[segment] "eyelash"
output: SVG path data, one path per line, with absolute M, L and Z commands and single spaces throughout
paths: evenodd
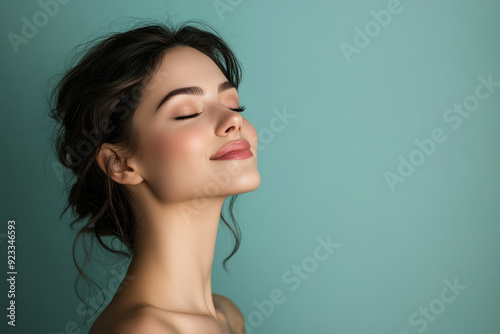
M 231 109 L 230 107 L 230 109 L 237 112 L 242 112 L 247 108 L 244 106 L 240 106 L 237 108 Z
M 182 116 L 174 118 L 176 120 L 183 120 L 192 118 L 196 117 L 201 114 L 199 113 L 195 113 L 195 114 L 184 116 Z M 229 109 L 238 112 L 242 112 L 247 108 L 244 106 L 240 106 L 237 108 L 231 108 Z

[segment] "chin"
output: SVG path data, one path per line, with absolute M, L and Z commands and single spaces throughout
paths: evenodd
M 250 192 L 255 190 L 260 186 L 261 180 L 260 175 L 257 170 L 257 172 L 253 175 L 251 175 L 245 178 L 241 183 L 241 188 L 245 189 L 241 193 Z
M 229 195 L 235 195 L 250 192 L 256 190 L 260 186 L 261 180 L 259 172 L 256 170 L 252 171 L 249 171 L 245 173 L 241 173 L 237 178 L 233 178 L 229 190 Z

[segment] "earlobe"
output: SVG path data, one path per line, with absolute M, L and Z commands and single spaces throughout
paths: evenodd
M 128 159 L 124 153 L 115 146 L 107 143 L 104 143 L 97 154 L 96 159 L 99 166 L 104 173 L 106 173 L 106 167 L 109 163 L 109 177 L 118 183 L 123 184 L 137 185 L 143 181 L 143 178 L 133 163 L 131 163 L 132 159 Z

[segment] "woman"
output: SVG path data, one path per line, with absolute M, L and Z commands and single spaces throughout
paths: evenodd
M 91 327 L 90 334 L 113 333 L 127 334 L 148 333 L 245 333 L 244 318 L 237 306 L 229 298 L 211 293 L 211 271 L 220 216 L 236 238 L 235 248 L 226 261 L 235 253 L 239 244 L 238 234 L 227 224 L 221 212 L 226 197 L 255 190 L 261 184 L 257 165 L 257 134 L 254 128 L 242 115 L 238 92 L 241 75 L 240 66 L 233 53 L 217 34 L 185 24 L 176 29 L 160 24 L 137 27 L 127 32 L 113 34 L 92 47 L 72 69 L 67 72 L 54 91 L 55 106 L 50 115 L 60 123 L 56 146 L 59 160 L 74 173 L 75 181 L 72 185 L 65 212 L 70 206 L 77 217 L 72 224 L 89 219 L 79 231 L 77 239 L 90 235 L 108 250 L 132 256 L 126 276 L 113 298 Z M 109 236 L 120 241 L 125 248 L 121 249 L 107 240 Z M 81 267 L 77 264 L 80 273 L 86 277 Z

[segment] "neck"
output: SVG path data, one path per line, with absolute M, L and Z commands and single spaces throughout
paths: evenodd
M 136 299 L 162 309 L 188 313 L 193 313 L 216 316 L 211 287 L 211 276 L 215 245 L 220 216 L 225 197 L 204 198 L 203 206 L 193 201 L 166 205 L 149 201 L 141 203 L 143 210 L 135 232 L 133 255 L 127 274 L 134 278 L 129 285 Z

